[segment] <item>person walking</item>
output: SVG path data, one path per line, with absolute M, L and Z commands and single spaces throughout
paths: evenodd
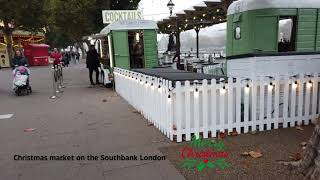
M 61 62 L 62 56 L 59 52 L 57 48 L 54 48 L 53 54 L 52 52 L 51 54 L 51 58 L 55 59 L 54 60 L 53 65 L 55 66 L 60 64 Z
M 28 60 L 23 56 L 21 51 L 20 50 L 16 50 L 18 51 L 15 51 L 15 56 L 11 61 L 11 65 L 12 69 L 14 69 L 18 66 L 28 66 Z
M 76 56 L 75 54 L 77 63 L 81 62 L 80 61 L 80 54 L 77 50 L 76 52 Z
M 91 85 L 94 85 L 93 78 L 92 80 L 93 71 L 95 71 L 96 75 L 96 84 L 100 84 L 99 79 L 99 71 L 98 67 L 100 66 L 99 55 L 94 45 L 91 45 L 89 51 L 87 52 L 87 56 L 86 61 L 87 67 L 89 70 L 89 76 Z

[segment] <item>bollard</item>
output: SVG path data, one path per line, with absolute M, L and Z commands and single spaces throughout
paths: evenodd
M 57 98 L 56 93 L 57 93 L 56 90 L 56 77 L 55 70 L 54 66 L 50 69 L 52 69 L 53 85 L 53 96 L 52 94 L 51 99 L 56 99 Z

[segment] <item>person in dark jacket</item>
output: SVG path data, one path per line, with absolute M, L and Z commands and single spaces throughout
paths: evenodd
M 27 67 L 28 63 L 28 60 L 23 56 L 21 51 L 19 50 L 18 49 L 15 53 L 15 57 L 11 60 L 11 65 L 12 69 L 14 69 L 18 66 L 24 66 L 26 65 Z
M 98 69 L 100 65 L 99 56 L 98 52 L 96 50 L 94 45 L 91 45 L 89 51 L 87 52 L 87 56 L 86 61 L 87 67 L 89 70 L 89 76 L 91 84 L 92 85 L 94 85 L 93 78 L 92 80 L 93 71 L 97 72 L 96 73 L 96 84 L 100 84 L 99 79 L 99 69 Z

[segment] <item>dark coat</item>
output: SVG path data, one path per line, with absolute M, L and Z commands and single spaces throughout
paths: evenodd
M 99 55 L 96 50 L 90 50 L 87 52 L 86 65 L 87 63 L 87 68 L 92 69 L 94 69 L 100 67 Z
M 16 56 L 12 59 L 11 64 L 11 66 L 14 70 L 15 66 L 21 66 L 28 65 L 28 61 L 25 57 L 21 56 Z

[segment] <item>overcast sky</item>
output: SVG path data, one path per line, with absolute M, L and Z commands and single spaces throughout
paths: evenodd
M 169 9 L 167 8 L 167 4 L 170 0 L 141 0 L 139 6 L 139 8 L 143 11 L 144 17 L 145 19 L 158 21 L 169 16 Z M 197 4 L 202 2 L 204 0 L 172 0 L 175 5 L 175 7 L 173 11 L 174 13 L 177 12 L 187 9 Z M 206 28 L 201 30 L 201 34 L 208 34 L 226 29 L 226 25 L 224 22 L 223 24 L 217 25 L 213 27 Z M 192 29 L 190 33 L 194 36 L 196 35 Z
M 170 13 L 169 12 L 169 8 L 168 10 L 167 3 L 170 1 L 168 0 L 141 0 L 139 6 L 139 8 L 143 10 L 144 15 L 145 19 L 151 20 L 155 20 L 155 21 L 168 17 Z M 175 5 L 173 12 L 178 12 L 188 8 L 197 4 L 203 1 L 204 0 L 173 0 L 173 2 Z

